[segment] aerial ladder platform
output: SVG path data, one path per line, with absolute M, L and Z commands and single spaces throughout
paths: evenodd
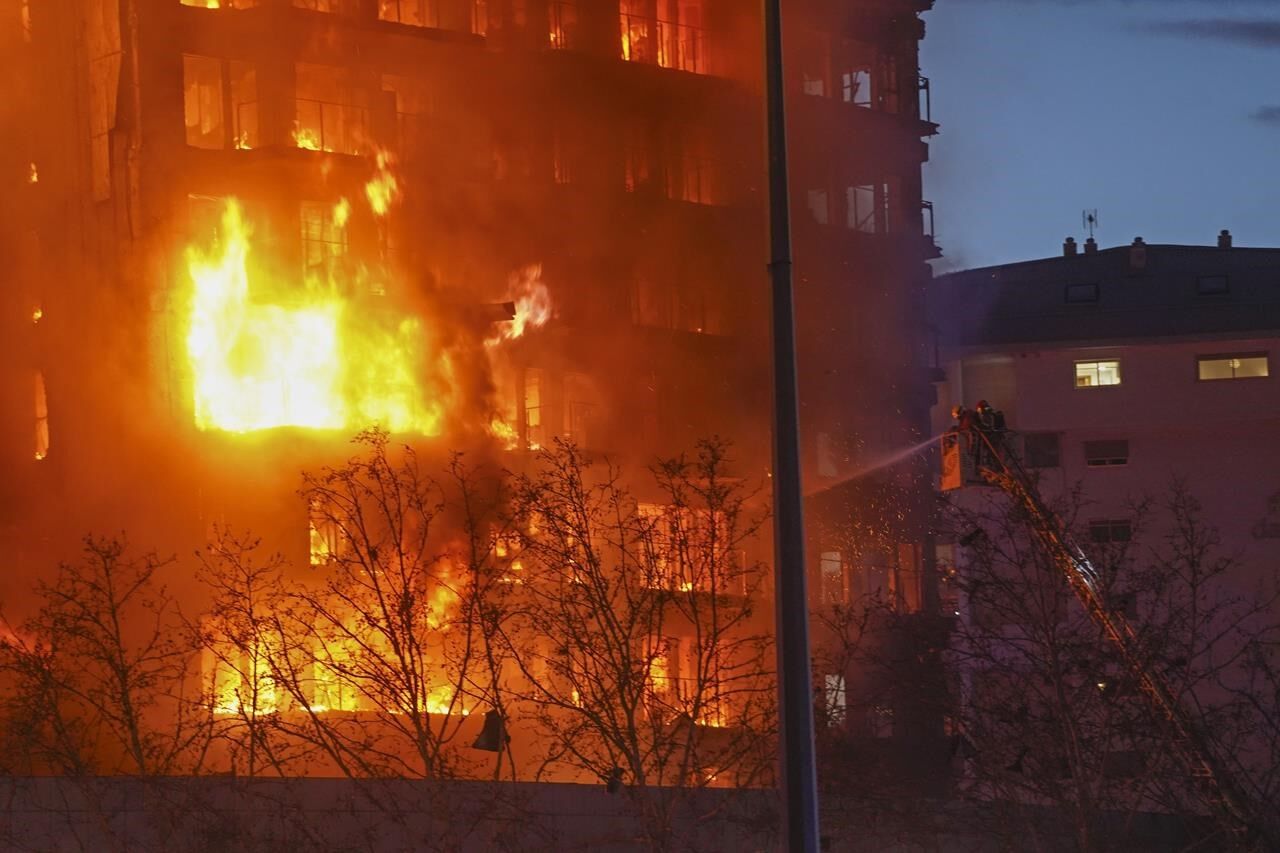
M 941 437 L 941 490 L 951 491 L 970 486 L 993 486 L 1003 491 L 1025 511 L 1031 530 L 1067 581 L 1082 605 L 1112 646 L 1161 719 L 1177 755 L 1204 792 L 1214 816 L 1243 850 L 1280 851 L 1280 837 L 1271 823 L 1276 816 L 1265 812 L 1236 780 L 1218 756 L 1195 717 L 1188 713 L 1165 678 L 1146 663 L 1139 651 L 1137 634 L 1123 613 L 1107 606 L 1099 573 L 1067 531 L 1060 517 L 1048 508 L 1015 452 L 1015 437 L 1013 432 L 972 427 L 950 431 Z

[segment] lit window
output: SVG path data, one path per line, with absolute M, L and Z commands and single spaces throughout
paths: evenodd
M 309 535 L 309 560 L 311 565 L 318 566 L 323 565 L 338 557 L 341 546 L 341 524 L 331 511 L 327 503 L 321 497 L 313 496 L 309 501 L 308 531 Z
M 362 88 L 349 82 L 344 70 L 328 66 L 298 63 L 296 69 L 295 124 L 293 135 L 295 145 L 300 148 L 345 154 L 362 154 L 369 140 L 369 114 L 367 92 Z
M 418 27 L 439 27 L 439 10 L 437 0 L 378 0 L 378 20 L 389 21 Z
M 1090 539 L 1094 542 L 1101 544 L 1126 543 L 1132 540 L 1132 526 L 1129 520 L 1102 519 L 1104 520 L 1091 520 L 1088 526 Z
M 256 76 L 253 67 L 245 63 L 187 54 L 184 58 L 184 116 L 187 144 L 193 147 L 209 149 L 233 148 L 248 149 L 258 146 L 258 122 Z M 230 134 L 224 114 L 224 79 L 229 83 Z
M 45 459 L 48 455 L 50 444 L 48 410 L 45 380 L 43 372 L 37 371 L 34 377 L 34 395 L 35 439 L 34 458 L 38 461 Z
M 1083 446 L 1086 464 L 1090 467 L 1122 466 L 1127 464 L 1129 456 L 1129 444 L 1127 440 L 1099 440 L 1095 441 L 1084 441 Z
M 259 0 L 181 0 L 181 5 L 210 9 L 246 9 L 256 7 Z
M 297 8 L 320 12 L 349 15 L 355 15 L 359 13 L 360 7 L 360 0 L 292 0 L 292 5 Z
M 1075 363 L 1075 388 L 1086 388 L 1121 385 L 1120 361 L 1116 360 L 1106 360 L 1104 361 L 1079 361 Z
M 819 77 L 810 77 L 806 71 L 802 79 L 802 89 L 805 94 L 816 96 L 825 96 L 825 81 Z
M 215 58 L 187 55 L 183 57 L 184 67 L 184 109 L 186 132 L 186 143 L 193 147 L 215 149 L 224 148 L 226 144 L 223 109 L 221 61 Z
M 834 726 L 843 724 L 847 715 L 847 691 L 845 677 L 841 674 L 825 674 L 823 682 L 823 693 L 827 725 Z
M 552 49 L 572 49 L 578 47 L 578 9 L 576 0 L 554 0 L 548 6 L 549 18 L 549 44 Z
M 676 143 L 677 149 L 667 169 L 667 198 L 699 204 L 712 205 L 724 203 L 723 183 L 721 165 L 713 155 L 713 149 L 708 140 L 699 134 L 680 138 Z
M 820 565 L 821 597 L 822 603 L 839 605 L 847 603 L 847 592 L 845 578 L 844 563 L 841 552 L 837 551 L 821 552 L 820 559 Z
M 319 202 L 302 202 L 300 211 L 304 274 L 309 283 L 329 284 L 341 279 L 348 248 L 345 220 L 349 206 L 340 201 L 337 205 Z
M 1199 356 L 1197 360 L 1198 378 L 1203 381 L 1229 379 L 1264 378 L 1269 376 L 1269 361 L 1267 353 L 1251 353 L 1253 354 Z
M 564 436 L 574 442 L 580 447 L 591 447 L 590 443 L 595 434 L 594 427 L 598 409 L 594 385 L 589 377 L 582 374 L 571 373 L 564 376 Z
M 1026 467 L 1038 469 L 1060 467 L 1060 436 L 1056 433 L 1028 433 L 1023 436 L 1024 448 L 1023 460 Z
M 432 93 L 424 81 L 414 78 L 383 74 L 381 87 L 384 95 L 394 102 L 396 117 L 397 145 L 402 153 L 421 145 L 426 139 L 428 122 L 434 111 Z
M 1064 301 L 1069 304 L 1088 304 L 1098 302 L 1100 292 L 1098 284 L 1075 284 L 1066 286 L 1064 293 Z
M 659 65 L 663 67 L 696 73 L 707 73 L 707 61 L 700 0 L 658 0 L 655 18 L 646 0 L 619 0 L 620 44 L 622 58 L 629 61 Z
M 527 369 L 524 378 L 524 415 L 525 441 L 528 449 L 537 450 L 544 446 L 546 439 L 544 432 L 543 397 L 544 371 L 537 369 Z

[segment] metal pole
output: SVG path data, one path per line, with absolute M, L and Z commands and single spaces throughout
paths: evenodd
M 765 63 L 770 216 L 770 269 L 772 284 L 772 331 L 774 367 L 774 472 L 775 593 L 780 720 L 780 754 L 786 810 L 787 850 L 791 853 L 816 853 L 818 846 L 818 816 L 805 551 L 799 448 L 798 404 L 784 100 L 780 0 L 764 0 Z

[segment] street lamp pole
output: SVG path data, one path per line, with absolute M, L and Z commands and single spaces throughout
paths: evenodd
M 780 0 L 764 0 L 765 64 L 770 220 L 770 260 L 774 378 L 774 467 L 775 601 L 777 624 L 779 699 L 781 729 L 780 748 L 786 816 L 787 850 L 791 853 L 815 853 L 818 849 L 818 816 L 808 606 L 799 445 L 798 403 L 782 52 Z

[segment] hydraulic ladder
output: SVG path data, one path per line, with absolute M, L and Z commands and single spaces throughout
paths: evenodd
M 985 483 L 1003 490 L 1026 512 L 1030 528 L 1072 588 L 1077 598 L 1114 648 L 1159 715 L 1182 762 L 1203 789 L 1216 818 L 1245 850 L 1280 850 L 1280 843 L 1252 800 L 1219 759 L 1194 718 L 1184 708 L 1164 677 L 1147 665 L 1138 651 L 1138 636 L 1124 615 L 1105 606 L 1098 572 L 1062 524 L 1060 517 L 1045 505 L 1033 483 L 1009 446 L 1008 434 L 972 429 L 943 436 L 943 489 L 971 483 Z

